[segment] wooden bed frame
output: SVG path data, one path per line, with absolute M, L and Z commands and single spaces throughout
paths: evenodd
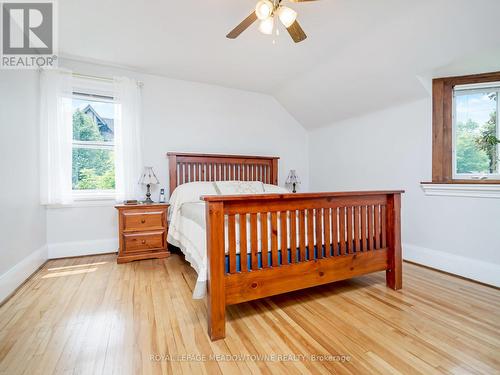
M 222 196 L 206 196 L 206 225 L 208 264 L 208 331 L 212 340 L 225 338 L 225 306 L 350 278 L 369 273 L 386 270 L 386 286 L 396 290 L 402 288 L 402 268 L 400 223 L 401 191 L 367 191 L 363 192 L 343 192 Z M 171 192 L 180 184 L 195 181 L 218 181 L 231 180 L 260 181 L 277 185 L 278 157 L 168 153 Z M 249 259 L 237 255 L 237 236 L 239 236 L 241 254 L 250 253 Z M 246 225 L 240 225 L 240 232 L 236 231 L 236 224 L 245 219 L 249 221 L 249 232 Z M 261 258 L 257 257 L 260 240 Z M 280 249 L 287 249 L 288 254 L 281 254 Z M 250 249 L 246 248 L 250 237 Z M 229 249 L 226 256 L 225 247 Z

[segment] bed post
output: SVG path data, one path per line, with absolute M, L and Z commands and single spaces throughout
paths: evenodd
M 271 180 L 270 184 L 277 185 L 278 185 L 278 158 L 273 158 L 272 161 L 272 167 Z
M 177 157 L 175 154 L 171 153 L 167 153 L 168 160 L 169 164 L 169 195 L 170 197 L 177 186 Z
M 208 282 L 208 332 L 211 339 L 214 340 L 225 338 L 225 313 L 226 303 L 225 299 L 224 278 L 225 274 L 224 263 L 225 259 L 224 246 L 224 214 L 222 202 L 207 202 L 206 207 L 207 226 L 206 230 L 207 240 Z
M 402 259 L 401 236 L 401 193 L 393 193 L 388 195 L 387 208 L 387 224 L 388 256 L 388 265 L 389 267 L 386 272 L 386 280 L 387 286 L 395 290 L 402 289 Z

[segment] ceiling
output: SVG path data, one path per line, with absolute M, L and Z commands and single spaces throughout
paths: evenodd
M 306 128 L 317 127 L 429 95 L 421 81 L 440 75 L 500 70 L 500 30 L 498 26 L 500 0 L 320 0 L 316 2 L 289 5 L 299 12 L 299 20 L 309 38 L 295 46 L 284 30 L 273 45 L 271 37 L 260 34 L 255 24 L 235 40 L 226 39 L 225 35 L 253 10 L 257 0 L 216 0 L 152 1 L 131 2 L 116 0 L 66 0 L 59 3 L 59 43 L 61 56 L 120 66 L 175 78 L 209 83 L 271 94 Z

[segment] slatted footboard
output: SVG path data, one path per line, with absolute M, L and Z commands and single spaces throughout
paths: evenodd
M 207 214 L 207 239 L 209 270 L 208 295 L 209 308 L 208 329 L 212 341 L 225 337 L 225 307 L 229 305 L 341 280 L 386 269 L 387 286 L 399 290 L 402 286 L 402 270 L 400 228 L 400 213 L 401 191 L 374 191 L 370 192 L 324 193 L 246 196 L 215 196 L 205 197 Z

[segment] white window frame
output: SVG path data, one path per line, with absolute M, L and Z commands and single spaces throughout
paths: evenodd
M 76 190 L 72 189 L 73 201 L 89 201 L 110 200 L 114 200 L 116 197 L 116 189 L 102 190 L 94 189 Z M 100 93 L 93 92 L 92 90 L 83 90 L 79 88 L 73 90 L 72 99 L 77 99 L 91 101 L 112 103 L 116 105 L 114 98 L 110 95 L 104 95 Z M 77 148 L 98 149 L 115 150 L 115 142 L 80 141 L 76 140 L 72 140 L 72 151 L 77 144 Z M 115 180 L 116 178 L 116 170 L 115 172 Z
M 481 180 L 500 180 L 500 173 L 477 174 L 457 173 L 456 142 L 457 127 L 456 120 L 456 91 L 467 91 L 468 93 L 481 92 L 485 92 L 485 89 L 492 88 L 497 93 L 496 110 L 497 115 L 496 117 L 497 125 L 496 123 L 497 137 L 500 139 L 499 115 L 500 111 L 500 82 L 489 82 L 487 83 L 458 85 L 453 88 L 452 109 L 452 171 L 453 179 L 462 180 L 472 180 L 476 181 Z M 497 155 L 500 155 L 500 144 L 497 144 Z

